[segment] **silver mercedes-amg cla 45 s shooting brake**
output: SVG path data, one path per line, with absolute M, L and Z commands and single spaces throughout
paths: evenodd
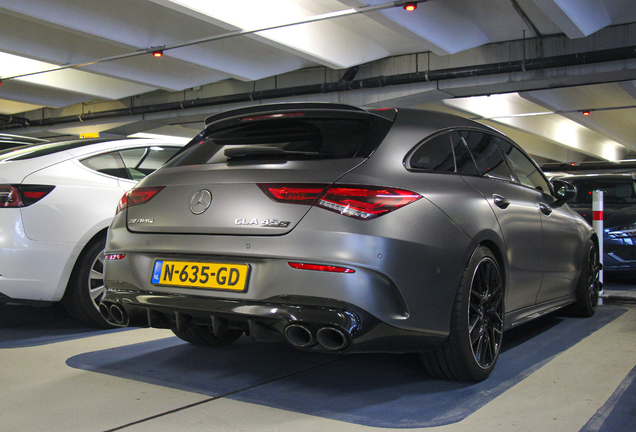
M 441 113 L 407 109 L 366 110 L 339 104 L 300 103 L 263 105 L 221 113 L 206 119 L 206 129 L 154 174 L 148 176 L 122 198 L 107 237 L 105 276 L 106 294 L 99 307 L 104 318 L 115 325 L 169 328 L 180 338 L 196 345 L 215 346 L 230 344 L 245 333 L 257 340 L 282 339 L 303 350 L 330 352 L 420 352 L 426 370 L 440 378 L 473 381 L 485 380 L 496 364 L 505 330 L 567 305 L 584 317 L 595 313 L 599 290 L 598 238 L 589 224 L 565 204 L 577 191 L 565 181 L 549 182 L 534 162 L 521 148 L 499 132 L 473 121 Z

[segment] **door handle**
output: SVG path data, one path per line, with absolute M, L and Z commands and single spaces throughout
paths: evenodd
M 548 216 L 553 212 L 553 209 L 548 205 L 544 203 L 540 203 L 539 205 L 540 211 L 544 214 Z
M 495 205 L 503 209 L 505 209 L 510 205 L 510 201 L 506 198 L 500 195 L 494 193 L 493 197 Z

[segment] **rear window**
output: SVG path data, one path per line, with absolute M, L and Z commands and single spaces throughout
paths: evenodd
M 455 171 L 455 162 L 453 150 L 449 133 L 443 133 L 432 138 L 421 145 L 413 154 L 409 162 L 411 169 L 451 173 Z
M 315 160 L 367 157 L 377 148 L 387 134 L 392 122 L 381 117 L 365 115 L 354 118 L 317 118 L 271 119 L 246 122 L 210 131 L 201 139 L 172 160 L 167 166 L 177 166 L 242 162 L 261 163 L 270 161 Z

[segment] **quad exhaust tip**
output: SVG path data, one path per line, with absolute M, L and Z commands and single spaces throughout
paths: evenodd
M 348 347 L 349 343 L 349 337 L 347 333 L 336 328 L 327 326 L 321 328 L 314 334 L 310 328 L 303 324 L 294 323 L 287 326 L 284 332 L 285 337 L 289 343 L 296 347 L 303 348 L 308 348 L 318 344 L 323 348 L 332 351 L 339 351 Z
M 346 334 L 342 331 L 336 328 L 332 327 L 324 327 L 317 331 L 317 340 L 320 345 L 329 350 L 336 351 L 342 350 L 346 348 L 349 344 L 349 340 Z
M 99 307 L 99 311 L 102 317 L 108 322 L 112 324 L 121 325 L 127 325 L 128 321 L 128 317 L 127 313 L 124 308 L 120 304 L 112 303 L 110 304 L 102 302 Z
M 105 304 L 104 303 L 100 303 L 99 307 L 99 311 L 102 317 L 108 322 L 110 322 L 111 318 L 109 307 Z
M 310 347 L 316 344 L 316 340 L 311 330 L 307 327 L 303 325 L 299 324 L 292 324 L 287 326 L 284 333 L 289 343 L 296 347 L 305 348 Z

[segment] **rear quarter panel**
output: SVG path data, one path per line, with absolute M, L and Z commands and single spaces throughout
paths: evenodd
M 32 240 L 36 241 L 80 243 L 87 233 L 94 231 L 96 227 L 107 228 L 115 213 L 116 206 L 124 191 L 116 178 L 97 173 L 86 168 L 76 161 L 68 161 L 47 168 L 32 174 L 26 177 L 25 183 L 36 184 L 49 184 L 56 185 L 55 189 L 40 201 L 21 210 L 26 234 Z

